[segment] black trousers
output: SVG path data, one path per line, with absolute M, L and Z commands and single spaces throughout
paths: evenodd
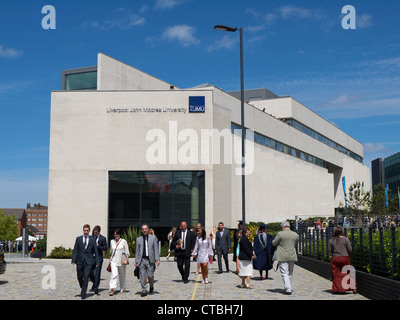
M 217 249 L 218 265 L 219 271 L 223 271 L 222 268 L 222 257 L 223 257 L 225 262 L 226 270 L 229 271 L 228 251 L 228 250 L 221 249 Z
M 182 277 L 182 280 L 188 280 L 190 272 L 190 256 L 188 257 L 182 254 L 177 256 L 177 263 L 178 269 Z
M 102 269 L 103 260 L 101 258 L 100 263 L 100 264 L 97 268 L 96 265 L 94 265 L 91 270 L 90 277 L 90 281 L 94 282 L 93 283 L 92 290 L 97 291 L 98 291 L 99 286 L 100 282 L 101 271 Z
M 78 264 L 76 265 L 77 271 L 77 276 L 78 280 L 81 290 L 81 294 L 85 295 L 87 291 L 88 284 L 91 270 L 92 269 L 92 265 L 83 263 L 84 264 Z

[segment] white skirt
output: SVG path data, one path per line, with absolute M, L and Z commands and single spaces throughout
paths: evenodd
M 252 276 L 253 274 L 253 266 L 252 261 L 248 260 L 239 260 L 239 276 L 243 277 L 244 276 Z

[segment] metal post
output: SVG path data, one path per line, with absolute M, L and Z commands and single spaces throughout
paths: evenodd
M 243 68 L 244 70 L 243 63 L 243 28 L 238 28 L 240 31 L 240 66 L 241 88 L 241 120 L 242 142 L 242 214 L 243 226 L 245 226 L 245 217 L 246 219 L 245 208 L 245 139 L 244 114 L 244 73 Z
M 27 237 L 26 228 L 23 228 L 22 233 L 22 257 L 25 257 L 26 255 L 27 240 L 26 242 Z

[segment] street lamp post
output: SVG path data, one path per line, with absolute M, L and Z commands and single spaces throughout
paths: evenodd
M 244 88 L 243 55 L 243 28 L 231 27 L 223 25 L 216 25 L 213 29 L 223 31 L 234 32 L 240 29 L 240 67 L 241 89 L 241 134 L 242 168 L 242 221 L 244 227 L 245 225 L 245 139 L 244 114 Z

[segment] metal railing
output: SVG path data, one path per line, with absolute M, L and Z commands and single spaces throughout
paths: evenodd
M 343 228 L 345 234 L 349 239 L 353 249 L 350 257 L 352 265 L 358 270 L 397 280 L 400 280 L 400 227 L 394 227 L 387 228 L 382 227 L 370 228 L 372 227 Z M 334 227 L 329 227 L 318 229 L 311 229 L 299 227 L 297 231 L 299 235 L 299 240 L 297 249 L 299 254 L 320 260 L 329 262 L 331 258 L 331 254 L 328 248 L 329 242 L 333 237 L 334 231 Z

